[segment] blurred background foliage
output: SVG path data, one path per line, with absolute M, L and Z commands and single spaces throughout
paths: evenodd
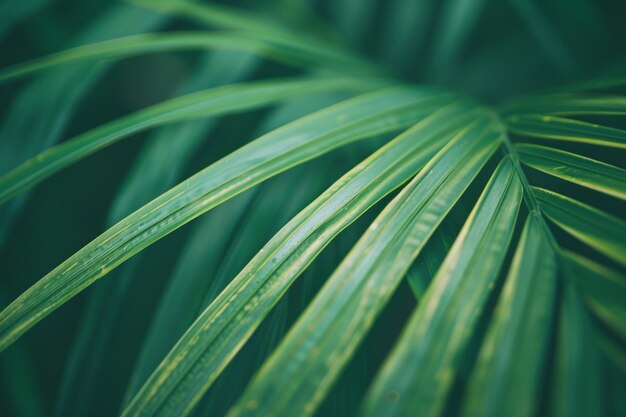
M 326 36 L 348 46 L 408 83 L 441 85 L 493 105 L 536 90 L 555 87 L 624 69 L 626 53 L 626 4 L 621 0 L 309 0 L 240 1 L 215 2 L 238 7 L 248 13 Z M 385 139 L 350 145 L 255 187 L 153 245 L 113 276 L 139 270 L 111 307 L 115 310 L 107 327 L 91 329 L 103 333 L 102 352 L 81 357 L 77 346 L 83 321 L 95 303 L 105 310 L 109 299 L 97 299 L 96 291 L 114 291 L 119 276 L 101 280 L 57 311 L 0 356 L 0 416 L 77 416 L 116 415 L 132 382 L 130 378 L 165 288 L 178 269 L 197 261 L 199 270 L 215 273 L 206 294 L 209 300 L 232 278 L 284 223 Z M 152 54 L 97 66 L 83 79 L 84 63 L 55 69 L 38 87 L 73 102 L 71 114 L 57 115 L 35 105 L 28 118 L 17 122 L 22 130 L 47 138 L 46 146 L 31 148 L 26 137 L 22 148 L 0 151 L 0 173 L 4 173 L 51 144 L 128 113 L 185 92 L 246 79 L 269 78 L 299 74 L 303 71 L 236 52 L 194 52 Z M 2 210 L 0 305 L 4 305 L 128 212 L 115 213 L 118 192 L 141 167 L 135 161 L 158 133 L 148 132 L 104 150 L 57 174 L 28 194 L 18 215 Z M 117 1 L 73 0 L 22 0 L 24 10 L 13 16 L 3 12 L 14 0 L 0 2 L 0 68 L 76 45 L 146 31 L 206 30 L 201 24 Z M 242 392 L 246 382 L 381 208 L 382 202 L 342 233 L 295 284 L 242 352 L 205 396 L 203 409 L 212 409 L 212 416 L 222 415 Z M 283 106 L 220 118 L 199 130 L 202 139 L 179 166 L 169 167 L 165 154 L 162 164 L 170 179 L 127 205 L 135 209 L 179 181 L 279 124 L 345 98 L 340 95 L 320 94 L 308 100 L 295 100 Z M 416 302 L 404 282 L 318 413 L 319 417 L 353 415 L 356 403 L 391 346 Z M 231 215 L 225 246 L 216 245 L 214 256 L 200 251 L 194 259 L 180 261 L 182 252 L 196 239 L 209 246 L 213 237 L 199 232 L 208 221 L 221 222 Z M 33 81 L 25 79 L 0 87 L 0 112 L 5 128 L 18 93 Z M 53 81 L 74 70 L 76 75 L 65 82 L 86 84 L 72 99 Z M 597 158 L 624 167 L 624 161 L 603 148 Z M 623 203 L 608 202 L 600 208 L 618 215 L 626 210 Z M 78 375 L 69 401 L 63 386 L 77 368 Z M 202 302 L 190 309 L 190 321 Z M 224 60 L 224 67 L 215 66 L 215 60 Z M 616 391 L 611 398 L 625 395 Z M 0 135 L 12 134 L 6 128 Z

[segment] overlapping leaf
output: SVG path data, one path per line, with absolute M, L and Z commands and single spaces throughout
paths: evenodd
M 149 203 L 115 225 L 52 271 L 0 313 L 0 350 L 5 348 L 29 328 L 63 303 L 102 276 L 152 243 L 210 209 L 258 183 L 291 167 L 354 141 L 405 128 L 451 100 L 449 95 L 433 91 L 423 91 L 399 87 L 357 97 L 308 116 L 267 134 L 208 167 Z
M 626 278 L 618 273 L 608 268 L 577 254 L 566 251 L 563 255 L 568 265 L 566 271 L 568 279 L 579 287 L 581 295 L 598 317 L 607 322 L 609 326 L 613 328 L 626 340 Z
M 626 148 L 626 131 L 596 124 L 559 117 L 554 116 L 531 114 L 508 116 L 505 121 L 512 132 L 522 135 L 530 137 L 586 143 L 604 146 L 622 148 Z M 582 109 L 587 109 L 586 105 L 582 105 Z
M 493 175 L 436 276 L 406 327 L 400 339 L 384 364 L 367 397 L 364 409 L 364 416 L 440 416 L 448 403 L 447 397 L 458 374 L 464 356 L 487 300 L 496 282 L 510 242 L 522 197 L 522 186 L 509 159 L 505 159 Z
M 626 199 L 626 171 L 618 167 L 568 152 L 548 147 L 528 144 L 520 144 L 514 147 L 522 162 L 534 168 L 549 174 L 566 180 L 622 199 Z
M 0 130 L 0 148 L 0 174 L 4 174 L 21 162 L 32 157 L 57 142 L 61 135 L 77 105 L 94 84 L 108 69 L 110 65 L 102 64 L 94 67 L 86 64 L 47 71 L 27 85 L 21 90 L 6 112 Z M 152 29 L 165 21 L 166 17 L 151 13 L 123 4 L 114 4 L 99 19 L 77 34 L 72 41 L 72 46 L 87 44 L 121 36 L 128 36 Z M 8 204 L 0 207 L 0 246 L 5 241 L 13 220 L 20 211 L 26 199 L 25 195 Z
M 200 397 L 293 281 L 337 234 L 378 200 L 401 184 L 424 164 L 462 122 L 468 119 L 462 115 L 468 110 L 464 105 L 443 109 L 421 122 L 354 168 L 290 221 L 255 257 L 196 321 L 161 364 L 123 414 L 129 416 L 167 415 L 172 413 L 186 415 Z M 439 124 L 443 120 L 449 120 L 451 124 L 447 128 Z
M 164 52 L 198 50 L 219 50 L 223 49 L 241 51 L 257 54 L 262 57 L 294 65 L 332 67 L 338 72 L 362 73 L 351 59 L 341 59 L 344 55 L 335 55 L 331 56 L 316 54 L 308 49 L 304 51 L 290 49 L 277 44 L 237 33 L 176 32 L 178 33 L 157 33 L 136 35 L 99 42 L 84 46 L 77 47 L 39 58 L 7 68 L 0 70 L 0 83 L 2 83 L 64 64 L 86 62 L 116 60 L 146 54 Z
M 365 60 L 357 56 L 350 50 L 341 46 L 338 42 L 322 38 L 317 34 L 310 34 L 303 30 L 294 30 L 275 21 L 269 21 L 258 16 L 246 14 L 243 10 L 231 9 L 222 5 L 210 4 L 196 4 L 188 1 L 174 0 L 159 0 L 155 1 L 133 0 L 136 4 L 173 14 L 179 14 L 209 26 L 240 32 L 259 41 L 282 48 L 294 59 L 309 63 L 311 57 L 319 57 L 319 62 L 328 64 L 336 70 L 338 64 L 346 66 L 352 71 L 360 73 L 367 73 L 380 74 L 380 70 Z
M 482 344 L 477 362 L 467 383 L 460 415 L 467 416 L 500 416 L 505 415 L 534 416 L 545 386 L 543 371 L 549 363 L 550 336 L 556 310 L 557 268 L 556 256 L 535 213 L 531 213 L 527 220 L 495 311 L 490 321 L 488 332 Z
M 533 192 L 539 202 L 542 211 L 547 217 L 569 233 L 622 265 L 626 265 L 626 223 L 622 220 L 592 207 L 557 193 L 540 188 L 534 187 Z
M 583 305 L 573 287 L 567 285 L 563 292 L 563 296 L 560 307 L 557 334 L 556 350 L 553 365 L 552 393 L 549 403 L 547 413 L 552 416 L 559 417 L 566 417 L 580 415 L 594 417 L 603 415 L 602 404 L 600 354 L 596 338 L 593 332 L 593 326 Z
M 42 181 L 49 176 L 99 150 L 131 135 L 153 127 L 193 119 L 223 115 L 234 112 L 252 109 L 304 94 L 316 92 L 344 90 L 361 91 L 374 88 L 379 84 L 375 81 L 348 79 L 306 79 L 302 80 L 269 81 L 219 87 L 190 94 L 158 104 L 123 117 L 91 130 L 46 151 L 23 163 L 0 179 L 0 204 Z
M 72 415 L 86 415 L 94 411 L 89 410 L 94 393 L 93 387 L 101 377 L 103 359 L 107 354 L 124 299 L 134 280 L 141 275 L 137 257 L 114 272 L 113 280 L 97 287 L 88 295 L 85 312 L 67 362 L 59 387 L 54 415 L 61 417 Z M 210 118 L 165 126 L 150 136 L 110 207 L 108 215 L 108 226 L 112 225 L 144 204 L 168 189 L 181 179 L 183 170 L 201 147 L 218 120 Z M 250 74 L 260 61 L 253 55 L 228 51 L 221 51 L 208 54 L 180 89 L 179 93 L 183 94 L 240 80 Z
M 501 134 L 488 118 L 474 124 L 457 134 L 392 201 L 375 220 L 337 269 L 273 354 L 264 365 L 228 416 L 257 416 L 293 414 L 304 416 L 312 415 L 385 304 L 417 255 L 435 229 L 472 181 L 500 143 Z
M 260 190 L 261 195 L 255 197 L 249 192 L 218 208 L 205 219 L 191 237 L 182 254 L 175 273 L 169 281 L 143 345 L 141 354 L 136 364 L 126 396 L 125 406 L 127 405 L 167 353 L 197 317 L 269 238 L 271 234 L 285 224 L 294 213 L 294 206 L 301 206 L 302 200 L 315 194 L 319 187 L 319 180 L 312 180 L 305 175 L 300 175 L 288 181 L 284 180 Z M 314 100 L 302 98 L 299 102 L 291 102 L 276 110 L 267 121 L 262 130 L 268 130 L 284 124 L 318 107 L 323 107 L 328 100 Z M 282 197 L 285 189 L 294 190 L 286 203 Z M 186 309 L 180 309 L 179 305 L 185 305 Z

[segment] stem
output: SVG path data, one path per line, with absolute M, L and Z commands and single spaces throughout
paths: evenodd
M 548 225 L 533 192 L 529 182 L 521 166 L 518 155 L 515 150 L 513 144 L 509 138 L 506 126 L 495 113 L 494 116 L 498 121 L 502 128 L 503 132 L 503 142 L 506 155 L 510 157 L 514 165 L 514 167 L 521 182 L 524 190 L 523 198 L 529 210 L 529 214 L 535 216 L 539 222 L 549 243 L 553 248 L 556 254 L 560 257 L 562 250 L 560 247 Z

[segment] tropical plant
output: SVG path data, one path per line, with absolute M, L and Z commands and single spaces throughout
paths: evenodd
M 0 313 L 1 413 L 8 416 L 324 416 L 626 416 L 626 158 L 626 76 L 620 69 L 626 31 L 614 3 L 512 0 L 505 2 L 462 0 L 304 2 L 295 0 L 230 6 L 179 0 L 134 0 L 130 3 L 68 3 L 34 0 L 0 5 L 0 35 L 6 48 L 0 72 L 4 119 L 0 127 L 0 202 L 3 309 Z M 23 35 L 35 33 L 39 48 L 18 50 Z M 49 20 L 53 12 L 68 16 L 74 8 L 82 14 L 61 23 Z M 67 22 L 91 22 L 74 31 Z

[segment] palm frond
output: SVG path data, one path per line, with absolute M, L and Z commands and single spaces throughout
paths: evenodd
M 626 265 L 626 223 L 615 217 L 580 202 L 554 192 L 535 187 L 533 192 L 539 202 L 542 213 L 559 226 L 571 234 L 615 261 Z
M 572 153 L 548 147 L 529 144 L 517 144 L 515 150 L 523 163 L 540 171 L 618 198 L 626 199 L 626 184 L 624 180 L 626 176 L 626 171 L 618 167 Z
M 403 333 L 373 384 L 365 403 L 364 416 L 429 415 L 439 415 L 444 411 L 455 377 L 460 371 L 461 358 L 469 344 L 489 295 L 495 285 L 510 242 L 522 197 L 522 184 L 516 176 L 511 160 L 505 159 L 499 166 L 473 210 L 420 304 L 408 323 Z
M 374 89 L 381 84 L 375 82 L 370 86 L 366 80 L 342 79 L 305 79 L 261 82 L 239 85 L 230 85 L 193 93 L 158 104 L 98 127 L 48 150 L 32 158 L 0 178 L 0 204 L 12 198 L 35 185 L 56 172 L 107 146 L 144 130 L 167 124 L 249 110 L 308 93 L 330 91 Z
M 47 275 L 0 314 L 0 351 L 5 348 L 24 332 L 46 315 L 83 289 L 150 244 L 203 213 L 250 187 L 299 163 L 304 162 L 348 143 L 403 128 L 451 100 L 450 95 L 431 91 L 422 91 L 398 87 L 358 97 L 308 116 L 267 134 L 217 162 L 163 194 L 112 227 Z
M 468 388 L 460 415 L 473 415 L 496 416 L 506 413 L 532 415 L 537 407 L 536 400 L 541 394 L 543 371 L 548 363 L 551 326 L 555 319 L 556 290 L 558 284 L 556 254 L 546 238 L 536 214 L 532 213 L 528 216 L 500 297 L 477 358 L 477 362 L 467 382 Z
M 109 273 L 113 276 L 92 288 L 85 306 L 70 302 L 64 309 L 80 312 L 66 331 L 52 332 L 70 351 L 69 360 L 56 370 L 54 416 L 78 416 L 119 411 L 123 417 L 188 416 L 315 416 L 332 417 L 477 416 L 614 416 L 626 410 L 621 399 L 626 382 L 626 173 L 624 164 L 626 99 L 623 71 L 533 93 L 530 89 L 590 73 L 582 63 L 596 60 L 562 22 L 565 5 L 537 6 L 521 0 L 489 5 L 481 0 L 386 4 L 374 0 L 305 5 L 289 0 L 251 10 L 184 0 L 131 0 L 131 4 L 101 5 L 102 13 L 68 44 L 42 48 L 54 53 L 0 69 L 1 97 L 12 95 L 11 82 L 34 75 L 5 106 L 5 119 L 0 125 L 0 237 L 2 260 L 9 264 L 21 259 L 24 238 L 14 239 L 20 217 L 41 213 L 40 204 L 24 204 L 32 191 L 38 202 L 53 195 L 70 209 L 72 198 L 94 189 L 72 179 L 89 162 L 130 150 L 123 182 L 109 187 L 112 203 L 102 221 L 106 227 L 48 264 L 32 269 L 50 272 L 32 285 L 10 269 L 0 284 L 2 294 L 22 293 L 0 312 L 0 393 L 14 397 L 0 403 L 0 415 L 49 415 L 36 378 L 49 371 L 28 366 L 28 349 L 38 345 L 48 322 L 33 326 Z M 171 98 L 132 112 L 122 109 L 82 123 L 69 124 L 89 110 L 77 108 L 90 92 L 98 102 L 113 76 L 108 70 L 127 57 L 141 63 L 147 54 L 172 57 L 194 69 Z M 526 92 L 497 106 L 485 106 L 449 89 L 480 92 L 488 103 L 494 90 L 510 85 L 510 92 Z M 35 0 L 0 7 L 18 21 L 47 3 Z M 104 408 L 97 405 L 98 389 L 111 384 L 105 373 L 116 373 L 116 392 Z M 407 85 L 421 76 L 450 84 L 447 88 Z M 131 141 L 109 146 L 154 128 L 141 149 Z M 0 33 L 7 40 L 31 29 L 7 25 Z M 30 229 L 42 243 L 51 239 L 39 221 Z M 330 16 L 336 27 L 321 27 L 315 11 Z M 210 211 L 204 218 L 166 239 L 173 232 Z M 610 31 L 602 30 L 594 44 L 605 43 Z M 497 77 L 491 89 L 474 84 Z M 527 25 L 525 32 L 512 35 L 510 30 Z M 509 30 L 494 15 L 510 21 Z M 10 53 L 1 65 L 14 64 Z
M 622 148 L 626 147 L 626 131 L 605 126 L 569 119 L 559 117 L 535 115 L 530 114 L 528 115 L 519 115 L 511 116 L 505 119 L 512 132 L 526 137 L 586 143 L 605 146 Z M 601 114 L 612 113 L 617 108 L 611 106 L 596 110 L 585 105 L 582 109 L 576 110 L 585 114 L 593 114 L 597 111 Z
M 287 224 L 251 261 L 212 304 L 204 311 L 168 355 L 125 411 L 126 415 L 149 415 L 162 412 L 188 412 L 196 399 L 207 389 L 235 352 L 242 342 L 246 340 L 292 282 L 336 235 L 374 203 L 400 185 L 424 165 L 427 160 L 454 132 L 450 127 L 442 131 L 437 121 L 458 118 L 452 126 L 463 121 L 462 107 L 444 109 L 423 121 L 350 171 Z M 414 140 L 423 134 L 426 143 Z M 182 368 L 187 371 L 183 374 L 171 372 Z M 158 383 L 166 377 L 168 384 Z

